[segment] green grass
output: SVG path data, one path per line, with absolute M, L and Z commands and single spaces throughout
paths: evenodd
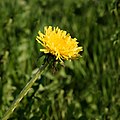
M 61 66 L 54 70 L 53 68 L 45 71 L 42 77 L 42 81 L 38 80 L 27 95 L 26 95 L 17 108 L 9 118 L 11 120 L 81 120 L 120 120 L 120 4 L 119 0 L 60 0 L 62 1 L 54 0 L 10 0 L 0 0 L 0 119 L 16 97 L 27 83 L 34 72 L 42 63 L 42 58 L 37 62 L 40 47 L 35 40 L 37 33 L 40 29 L 42 32 L 45 25 L 57 26 L 64 30 L 68 31 L 72 37 L 76 37 L 81 45 L 83 46 L 84 50 L 80 59 L 72 61 L 65 61 L 65 67 Z

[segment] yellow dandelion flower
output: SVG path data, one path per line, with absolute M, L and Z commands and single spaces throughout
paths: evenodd
M 44 30 L 45 34 L 43 34 L 43 33 L 39 31 L 37 36 L 36 39 L 38 42 L 39 43 L 45 48 L 39 50 L 45 53 L 50 53 L 55 56 L 56 56 L 56 60 L 58 60 L 59 58 L 60 61 L 65 60 L 77 58 L 79 55 L 80 57 L 79 52 L 84 50 L 83 49 L 82 47 L 78 47 L 78 43 L 76 38 L 71 38 L 70 34 L 67 34 L 67 32 L 59 29 L 58 27 L 54 28 L 56 27 L 52 28 L 51 26 L 47 27 L 44 27 Z

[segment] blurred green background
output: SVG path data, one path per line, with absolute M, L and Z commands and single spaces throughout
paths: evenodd
M 84 50 L 80 59 L 72 61 L 65 61 L 65 67 L 62 66 L 55 69 L 47 70 L 44 73 L 41 80 L 37 80 L 28 94 L 26 95 L 17 108 L 10 117 L 9 120 L 120 120 L 120 1 L 118 0 L 49 0 L 0 0 L 0 119 L 20 92 L 29 80 L 38 67 L 43 63 L 41 58 L 37 63 L 37 60 L 41 46 L 35 41 L 35 39 L 39 30 L 43 31 L 44 26 L 57 26 L 70 33 L 72 37 L 76 37 L 80 44 L 78 45 L 83 46 Z

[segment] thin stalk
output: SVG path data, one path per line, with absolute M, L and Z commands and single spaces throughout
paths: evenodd
M 18 96 L 14 101 L 8 110 L 3 117 L 2 120 L 7 120 L 17 106 L 22 99 L 28 92 L 34 83 L 37 79 L 42 73 L 45 69 L 49 63 L 47 62 L 46 62 L 42 65 L 41 66 L 34 76 L 26 85 L 23 89 Z

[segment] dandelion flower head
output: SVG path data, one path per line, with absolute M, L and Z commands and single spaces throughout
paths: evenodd
M 78 57 L 80 56 L 79 52 L 83 51 L 83 48 L 82 47 L 78 47 L 78 43 L 76 38 L 71 38 L 70 34 L 67 34 L 67 32 L 59 29 L 58 27 L 54 28 L 51 26 L 47 26 L 49 27 L 44 27 L 44 35 L 40 30 L 38 33 L 38 37 L 37 35 L 36 39 L 38 42 L 39 43 L 45 48 L 41 49 L 40 50 L 40 51 L 46 53 L 50 53 L 55 56 L 56 56 L 56 60 L 61 60 L 59 61 L 73 59 Z

